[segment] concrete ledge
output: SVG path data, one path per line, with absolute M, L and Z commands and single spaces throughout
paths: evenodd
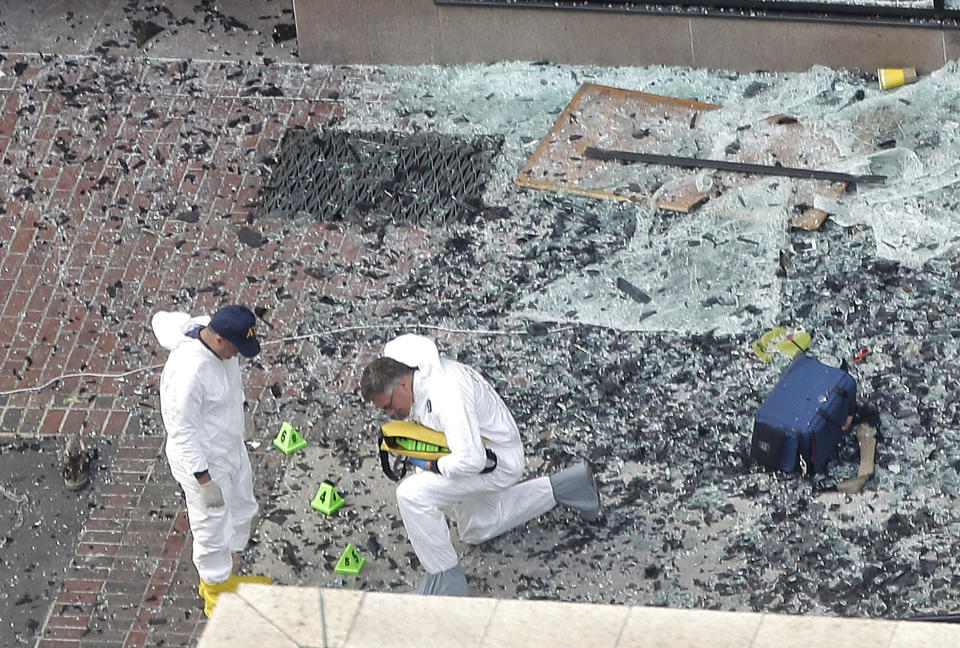
M 439 597 L 329 589 L 244 584 L 236 594 L 222 594 L 197 648 L 420 648 L 428 645 L 470 648 L 579 648 L 586 645 L 598 648 L 700 648 L 706 646 L 717 648 L 850 648 L 898 648 L 960 645 L 960 626 L 954 624 L 636 607 L 561 602 Z
M 451 64 L 546 60 L 554 63 L 614 66 L 677 65 L 741 71 L 804 71 L 814 64 L 871 71 L 881 67 L 913 67 L 925 74 L 960 56 L 960 37 L 957 31 L 926 28 L 749 19 L 737 19 L 539 9 L 437 5 L 431 0 L 294 0 L 300 52 L 303 62 L 330 64 Z

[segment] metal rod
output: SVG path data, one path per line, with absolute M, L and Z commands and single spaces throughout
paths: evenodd
M 686 157 L 650 154 L 611 150 L 588 147 L 583 153 L 590 158 L 631 162 L 640 162 L 689 168 L 709 168 L 740 173 L 794 177 L 819 179 L 842 182 L 865 183 L 883 183 L 887 176 L 875 175 L 857 175 L 828 171 L 778 166 L 750 164 L 720 160 L 702 159 Z

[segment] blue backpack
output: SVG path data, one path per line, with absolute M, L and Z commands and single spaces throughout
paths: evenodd
M 856 395 L 856 382 L 846 370 L 829 366 L 806 354 L 798 354 L 756 412 L 751 449 L 751 455 L 758 463 L 790 473 L 799 469 L 803 477 L 823 470 L 833 455 L 838 444 L 849 429 L 849 421 L 855 411 Z

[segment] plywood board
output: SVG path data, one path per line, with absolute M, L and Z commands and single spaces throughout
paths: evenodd
M 689 132 L 700 112 L 718 109 L 718 105 L 592 84 L 583 84 L 516 178 L 516 185 L 523 187 L 565 192 L 605 199 L 638 200 L 650 199 L 658 187 L 630 180 L 646 174 L 641 170 L 628 170 L 624 174 L 622 165 L 584 157 L 583 152 L 588 146 L 617 149 L 633 149 L 682 137 L 689 138 Z M 704 198 L 681 191 L 677 194 L 681 202 L 699 202 Z M 671 170 L 666 176 L 677 176 Z
M 669 155 L 693 155 L 712 144 L 711 134 L 698 129 L 697 121 L 703 113 L 719 109 L 719 105 L 592 84 L 583 84 L 515 179 L 517 186 L 619 200 L 649 201 L 666 210 L 688 213 L 726 189 L 751 180 L 742 174 L 720 171 L 680 169 L 646 164 L 628 164 L 584 157 L 584 150 L 588 147 Z M 785 115 L 775 115 L 737 129 L 735 144 L 728 147 L 725 159 L 748 164 L 777 165 L 815 169 L 836 159 L 839 153 L 829 137 L 811 138 L 800 121 Z M 811 203 L 822 186 L 827 194 L 834 192 L 829 183 L 801 182 L 798 187 L 796 204 Z

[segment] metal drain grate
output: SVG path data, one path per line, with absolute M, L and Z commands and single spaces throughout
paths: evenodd
M 405 135 L 384 132 L 360 133 L 295 129 L 288 132 L 282 141 L 280 157 L 254 211 L 254 217 L 286 219 L 311 217 L 317 221 L 369 219 L 371 213 L 388 215 L 392 222 L 403 224 L 427 224 L 470 219 L 483 209 L 482 192 L 490 161 L 502 146 L 502 138 L 483 136 L 468 140 L 432 133 Z

